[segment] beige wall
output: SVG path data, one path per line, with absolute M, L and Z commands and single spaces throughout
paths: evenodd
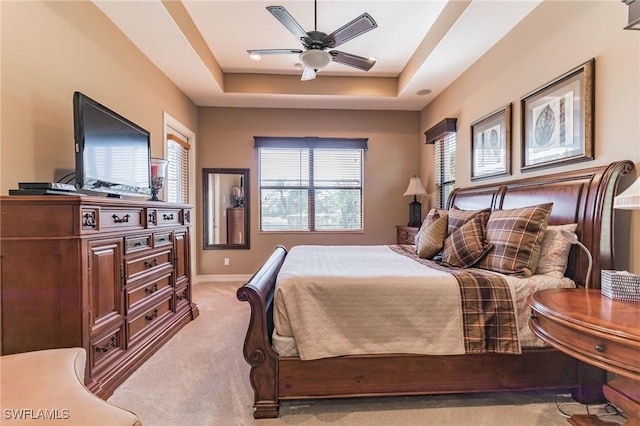
M 606 164 L 615 160 L 630 159 L 640 168 L 640 32 L 623 30 L 627 20 L 627 7 L 619 1 L 598 1 L 572 2 L 547 0 L 430 104 L 421 114 L 421 127 L 424 131 L 446 117 L 458 117 L 456 180 L 458 186 L 470 186 L 470 123 L 509 103 L 513 103 L 513 125 L 512 166 L 514 178 Z M 595 160 L 523 174 L 519 172 L 521 151 L 520 112 L 520 98 L 558 76 L 592 58 L 596 60 L 595 119 Z M 616 248 L 615 259 L 616 267 L 640 273 L 640 212 L 616 212 Z M 421 154 L 423 175 L 433 168 L 433 147 L 423 145 Z M 628 185 L 632 179 L 626 178 L 623 185 Z M 433 177 L 428 182 L 433 186 Z
M 80 91 L 124 116 L 151 132 L 153 156 L 163 157 L 163 110 L 193 130 L 197 129 L 197 107 L 131 43 L 103 13 L 89 1 L 51 2 L 9 2 L 1 1 L 1 106 L 1 192 L 6 195 L 8 189 L 17 188 L 18 181 L 52 181 L 75 169 L 72 99 L 74 91 Z
M 277 245 L 283 245 L 288 248 L 298 244 L 385 244 L 395 242 L 395 225 L 407 223 L 409 197 L 402 197 L 410 177 L 419 172 L 420 136 L 420 117 L 419 112 L 267 109 L 225 108 L 199 108 L 198 151 L 198 169 L 213 167 L 250 168 L 250 250 L 208 250 L 198 253 L 198 273 L 202 275 L 219 274 L 251 274 L 262 264 Z M 257 154 L 253 147 L 253 136 L 313 136 L 359 138 L 369 138 L 369 148 L 365 156 L 364 207 L 364 233 L 348 234 L 260 233 L 258 221 L 259 197 L 257 182 L 258 177 Z M 230 266 L 222 266 L 225 256 L 230 259 Z M 199 234 L 198 247 L 202 247 L 202 236 Z M 202 217 L 202 208 L 198 206 L 197 214 Z

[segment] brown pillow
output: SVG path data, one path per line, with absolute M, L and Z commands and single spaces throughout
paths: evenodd
M 423 223 L 415 238 L 416 250 L 417 257 L 429 259 L 440 252 L 442 250 L 447 230 L 447 213 L 440 213 L 435 209 L 431 209 Z
M 493 244 L 493 249 L 476 266 L 501 273 L 527 277 L 531 276 L 536 269 L 540 256 L 540 247 L 552 208 L 553 202 L 540 205 L 510 210 L 492 210 L 486 225 L 486 236 L 487 242 Z
M 445 240 L 443 254 L 443 264 L 463 268 L 471 267 L 485 256 L 492 246 L 485 241 L 485 223 L 487 219 L 488 213 L 477 214 L 477 215 L 457 229 Z
M 448 230 L 447 235 L 451 235 L 455 230 L 459 228 L 465 223 L 476 216 L 481 213 L 485 213 L 490 211 L 489 209 L 479 210 L 461 210 L 454 207 L 449 210 L 440 210 L 440 213 L 447 212 L 449 217 L 448 222 Z

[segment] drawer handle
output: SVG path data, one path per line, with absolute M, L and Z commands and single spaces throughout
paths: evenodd
M 147 268 L 151 268 L 157 266 L 158 263 L 156 258 L 155 258 L 151 261 L 153 262 L 149 262 L 145 261 L 144 264 Z
M 151 321 L 158 317 L 158 309 L 154 309 L 152 313 L 149 315 L 145 315 L 145 319 L 149 321 Z
M 537 320 L 538 318 L 536 314 L 535 313 L 531 313 L 530 315 L 530 319 L 533 320 Z
M 601 353 L 605 352 L 605 346 L 600 344 L 598 345 L 596 345 L 595 348 L 597 352 Z
M 157 284 L 155 284 L 150 288 L 145 288 L 145 292 L 148 294 L 152 294 L 158 291 L 158 289 Z
M 128 223 L 130 215 L 129 214 L 125 214 L 121 219 L 118 215 L 114 214 L 113 213 L 112 217 L 115 223 Z
M 163 214 L 163 219 L 166 220 L 172 220 L 174 219 L 174 215 L 173 214 L 167 215 L 168 214 Z
M 185 300 L 187 297 L 186 292 L 182 292 L 184 293 L 177 294 L 176 297 L 178 301 Z
M 159 242 L 163 242 L 168 241 L 168 238 L 166 237 L 160 237 L 156 240 Z
M 106 345 L 101 347 L 97 346 L 95 349 L 96 352 L 100 352 L 105 353 L 109 351 L 111 349 L 116 347 L 117 343 L 117 339 L 115 335 L 111 337 L 110 342 Z
M 143 243 L 141 241 L 137 241 L 133 243 L 134 248 L 135 247 L 139 247 L 143 245 Z

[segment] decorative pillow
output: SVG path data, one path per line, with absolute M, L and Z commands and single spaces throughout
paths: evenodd
M 540 256 L 540 247 L 552 208 L 553 202 L 540 205 L 508 210 L 495 210 L 491 212 L 486 227 L 486 240 L 493 245 L 493 249 L 478 263 L 478 267 L 501 273 L 527 277 L 531 276 L 536 269 Z
M 577 228 L 577 223 L 572 224 L 560 225 L 552 226 L 554 225 L 547 226 L 541 244 L 541 255 L 536 269 L 534 274 L 542 274 L 551 276 L 557 278 L 563 278 L 567 266 L 569 254 L 572 244 L 561 236 L 561 231 L 565 230 L 573 233 Z
M 477 215 L 455 230 L 446 239 L 444 243 L 443 258 L 443 264 L 463 268 L 467 268 L 472 266 L 485 256 L 488 251 L 492 248 L 492 245 L 487 243 L 485 239 L 485 226 L 488 213 L 477 214 Z
M 423 223 L 415 238 L 416 250 L 417 257 L 429 259 L 440 252 L 442 250 L 447 230 L 447 213 L 440 213 L 435 209 L 431 209 Z
M 440 210 L 439 213 L 447 212 L 449 217 L 448 222 L 448 231 L 447 235 L 451 235 L 455 230 L 459 228 L 465 223 L 476 216 L 481 213 L 485 213 L 490 211 L 490 209 L 478 210 L 461 210 L 454 207 L 449 210 Z

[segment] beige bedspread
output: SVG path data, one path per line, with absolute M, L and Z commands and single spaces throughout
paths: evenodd
M 403 353 L 445 355 L 466 353 L 464 337 L 460 290 L 456 278 L 447 272 L 431 268 L 393 251 L 387 246 L 297 246 L 290 250 L 278 276 L 275 298 L 274 322 L 276 335 L 294 338 L 300 358 L 304 360 L 352 354 Z M 516 293 L 512 288 L 511 297 Z

